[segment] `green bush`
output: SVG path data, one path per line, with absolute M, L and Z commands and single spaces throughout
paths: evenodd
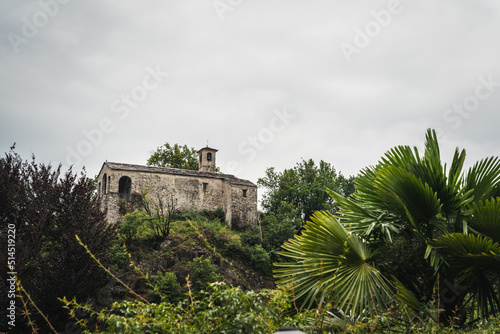
M 222 222 L 226 221 L 225 220 L 226 214 L 224 210 L 220 207 L 218 207 L 214 212 L 215 218 Z
M 209 220 L 216 220 L 220 222 L 225 222 L 225 215 L 226 215 L 224 211 L 221 207 L 219 207 L 215 210 L 207 210 L 205 209 L 200 211 L 199 214 L 200 216 L 205 218 Z
M 244 246 L 244 252 L 246 256 L 253 268 L 257 270 L 266 275 L 272 275 L 272 265 L 269 253 L 259 244 L 253 246 Z
M 125 214 L 119 222 L 117 228 L 119 233 L 126 241 L 130 241 L 136 238 L 140 232 L 144 227 L 144 222 L 147 215 L 144 211 L 135 210 L 134 212 Z
M 128 260 L 128 256 L 126 251 L 122 243 L 117 240 L 116 239 L 110 247 L 111 263 L 114 265 L 118 268 L 124 268 Z
M 181 300 L 183 296 L 181 286 L 177 280 L 175 274 L 168 272 L 163 273 L 158 272 L 154 279 L 152 284 L 153 286 L 149 293 L 149 301 L 154 303 L 158 303 L 166 301 L 173 304 L 177 304 Z
M 205 259 L 202 257 L 196 257 L 191 263 L 189 270 L 189 276 L 192 283 L 193 291 L 197 293 L 207 288 L 207 284 L 210 283 L 222 280 L 222 276 L 217 273 L 217 266 L 211 263 L 209 258 Z
M 261 238 L 260 231 L 259 231 L 255 229 L 249 229 L 244 231 L 240 234 L 241 242 L 243 246 L 253 246 L 257 245 L 262 244 Z
M 230 287 L 223 283 L 212 283 L 199 298 L 191 297 L 176 305 L 164 302 L 157 304 L 149 304 L 139 301 L 125 301 L 114 303 L 110 310 L 105 310 L 93 314 L 100 320 L 99 333 L 103 334 L 112 333 L 120 334 L 141 333 L 196 334 L 201 333 L 239 333 L 248 334 L 275 333 L 280 326 L 294 326 L 301 325 L 296 318 L 293 318 L 286 313 L 292 308 L 290 296 L 282 290 L 243 291 L 237 287 Z M 74 301 L 66 301 L 67 305 L 70 309 L 81 308 Z M 306 316 L 302 318 L 308 320 Z

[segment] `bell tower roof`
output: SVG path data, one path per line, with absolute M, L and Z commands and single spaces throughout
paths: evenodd
M 217 151 L 219 150 L 212 148 L 211 148 L 207 146 L 205 147 L 204 147 L 199 150 L 198 149 L 198 153 L 199 153 L 205 150 L 210 151 L 218 152 Z

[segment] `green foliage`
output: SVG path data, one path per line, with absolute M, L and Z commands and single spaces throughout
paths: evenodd
M 138 301 L 126 301 L 114 303 L 112 308 L 97 312 L 87 305 L 80 305 L 74 301 L 63 300 L 67 308 L 75 314 L 77 309 L 83 309 L 90 313 L 100 321 L 99 333 L 127 334 L 132 333 L 161 333 L 182 334 L 211 333 L 237 333 L 260 334 L 277 332 L 278 327 L 295 325 L 305 327 L 305 317 L 292 317 L 288 314 L 291 308 L 290 296 L 282 290 L 243 291 L 237 287 L 230 287 L 223 283 L 213 283 L 206 287 L 207 292 L 203 293 L 198 297 L 191 296 L 177 305 L 164 302 L 157 304 L 148 304 Z M 87 329 L 84 333 L 92 333 Z
M 193 290 L 198 293 L 206 289 L 208 283 L 210 283 L 222 280 L 222 276 L 216 272 L 218 267 L 214 264 L 212 264 L 209 258 L 197 257 L 191 263 L 189 269 L 189 275 L 190 279 L 193 283 Z
M 158 272 L 154 279 L 152 283 L 153 287 L 150 291 L 148 300 L 153 303 L 168 302 L 172 304 L 176 304 L 182 299 L 183 295 L 180 283 L 178 282 L 176 277 L 174 273 L 168 272 L 163 273 Z
M 143 189 L 141 192 L 141 204 L 146 214 L 142 216 L 147 225 L 153 232 L 157 241 L 161 242 L 168 238 L 170 233 L 170 225 L 173 220 L 178 209 L 177 204 L 177 200 L 172 192 L 170 194 L 166 188 L 164 192 L 158 192 L 153 196 L 149 195 L 147 189 Z
M 202 217 L 204 217 L 209 220 L 217 220 L 220 222 L 225 222 L 225 217 L 226 215 L 223 209 L 219 207 L 215 210 L 209 210 L 205 209 L 199 212 Z
M 117 228 L 118 232 L 126 241 L 130 241 L 136 238 L 139 232 L 144 228 L 145 222 L 149 217 L 146 212 L 138 210 L 124 215 L 119 222 Z
M 354 177 L 346 178 L 341 174 L 338 174 L 332 165 L 321 160 L 317 166 L 312 159 L 307 161 L 303 160 L 297 164 L 294 168 L 286 169 L 282 172 L 276 172 L 274 168 L 267 168 L 265 177 L 258 179 L 257 184 L 267 190 L 263 196 L 262 205 L 266 212 L 274 212 L 278 211 L 282 203 L 286 202 L 291 204 L 298 209 L 297 218 L 307 219 L 315 210 L 329 210 L 333 212 L 336 208 L 336 204 L 328 195 L 325 191 L 325 187 L 336 190 L 346 196 L 350 195 L 354 190 Z
M 218 219 L 214 220 L 208 220 L 200 215 L 191 213 L 192 216 L 197 217 L 190 222 L 195 225 L 199 231 L 211 246 L 215 247 L 221 254 L 228 255 L 234 255 L 241 254 L 243 250 L 240 235 L 235 231 L 230 229 L 225 223 L 221 223 Z M 190 226 L 189 223 L 183 222 L 176 222 L 175 224 L 176 234 L 181 233 L 190 237 L 196 237 L 197 235 Z
M 249 261 L 253 268 L 266 275 L 272 275 L 272 264 L 270 256 L 268 252 L 259 244 L 252 246 L 244 246 L 244 253 L 248 261 Z
M 123 246 L 119 241 L 115 240 L 112 245 L 110 249 L 111 263 L 113 263 L 114 264 L 116 268 L 124 268 L 126 263 L 127 263 L 128 257 L 124 244 Z
M 358 315 L 364 312 L 371 313 L 377 310 L 382 310 L 389 305 L 391 294 L 386 280 L 371 263 L 372 252 L 365 241 L 354 234 L 349 233 L 332 214 L 325 212 L 316 212 L 306 224 L 303 233 L 283 245 L 284 250 L 281 254 L 290 258 L 300 259 L 296 262 L 274 264 L 282 269 L 275 270 L 275 277 L 280 278 L 278 282 L 280 286 L 293 286 L 296 298 L 302 298 L 304 305 L 309 307 L 315 303 L 327 300 L 332 302 L 333 306 L 349 314 Z
M 199 166 L 198 157 L 197 151 L 193 148 L 190 148 L 186 145 L 182 146 L 176 143 L 172 146 L 168 143 L 166 143 L 162 146 L 157 148 L 157 150 L 148 158 L 147 163 L 148 166 L 154 166 L 174 168 L 187 169 L 194 170 L 198 170 Z
M 132 203 L 124 199 L 119 199 L 118 204 L 118 211 L 121 216 L 122 216 L 130 212 L 131 210 Z
M 13 271 L 18 273 L 18 277 L 30 297 L 43 313 L 49 315 L 52 323 L 57 330 L 61 330 L 67 322 L 67 317 L 57 298 L 66 296 L 84 300 L 95 296 L 97 291 L 107 284 L 107 277 L 79 245 L 75 238 L 77 233 L 106 265 L 110 264 L 109 248 L 115 236 L 114 226 L 108 224 L 95 195 L 95 184 L 83 173 L 75 173 L 71 170 L 63 172 L 62 167 L 37 163 L 34 156 L 31 161 L 25 161 L 12 149 L 0 159 L 0 239 L 5 247 L 0 253 L 0 261 L 3 265 L 0 276 L 0 305 L 8 305 L 7 295 L 8 287 L 7 272 Z M 16 235 L 11 240 L 15 241 L 15 255 L 12 250 L 7 252 L 7 240 L 8 230 Z M 38 318 L 38 313 L 30 309 L 34 321 L 41 326 L 45 322 Z M 17 328 L 23 328 L 24 317 L 18 316 Z M 2 323 L 7 319 L 5 316 L 6 308 L 0 311 Z M 7 269 L 8 256 L 11 257 L 12 270 Z M 48 327 L 41 327 L 40 332 L 49 332 Z M 14 331 L 6 326 L 1 330 Z
M 292 204 L 282 201 L 276 211 L 265 214 L 262 217 L 263 241 L 263 246 L 270 254 L 272 262 L 283 262 L 283 258 L 277 254 L 283 249 L 281 247 L 284 242 L 288 240 L 298 233 L 303 224 L 303 220 L 298 218 L 298 210 Z
M 341 310 L 362 316 L 373 310 L 382 310 L 391 303 L 399 305 L 413 317 L 418 317 L 424 321 L 430 320 L 446 326 L 456 325 L 462 327 L 469 321 L 474 322 L 498 314 L 500 307 L 499 291 L 500 281 L 500 247 L 499 243 L 500 209 L 498 196 L 500 191 L 500 159 L 495 157 L 481 160 L 466 172 L 462 172 L 466 151 L 455 150 L 450 167 L 442 164 L 435 131 L 427 130 L 424 155 L 408 146 L 399 146 L 389 150 L 376 166 L 365 168 L 356 179 L 356 192 L 349 198 L 336 191 L 328 190 L 329 195 L 341 206 L 336 219 L 329 214 L 316 213 L 307 224 L 303 233 L 286 243 L 284 255 L 297 261 L 283 264 L 276 273 L 281 279 L 280 284 L 294 283 L 295 293 L 307 304 L 313 301 L 330 300 Z M 437 304 L 434 308 L 424 307 L 430 303 Z
M 255 229 L 248 229 L 241 232 L 240 233 L 240 238 L 242 245 L 246 246 L 250 246 L 261 245 L 262 243 L 260 232 L 259 230 Z

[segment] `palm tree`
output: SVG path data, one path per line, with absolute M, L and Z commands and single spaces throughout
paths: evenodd
M 426 136 L 424 156 L 420 156 L 417 148 L 399 146 L 388 151 L 376 165 L 365 168 L 356 179 L 356 192 L 349 198 L 327 189 L 328 193 L 341 207 L 335 215 L 325 212 L 316 212 L 306 224 L 302 233 L 284 244 L 281 254 L 296 260 L 292 262 L 276 264 L 275 276 L 279 285 L 292 288 L 295 298 L 305 307 L 328 301 L 339 310 L 354 315 L 377 312 L 397 301 L 405 303 L 416 311 L 422 311 L 429 300 L 437 301 L 440 310 L 439 319 L 446 322 L 453 318 L 463 324 L 468 320 L 496 314 L 499 310 L 498 286 L 500 275 L 500 160 L 496 157 L 481 160 L 464 173 L 465 151 L 456 149 L 449 169 L 441 161 L 439 147 L 435 131 L 428 129 Z

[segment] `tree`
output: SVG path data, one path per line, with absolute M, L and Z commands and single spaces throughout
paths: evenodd
M 167 189 L 163 189 L 161 192 L 157 192 L 154 197 L 149 196 L 146 189 L 141 192 L 141 204 L 146 214 L 144 215 L 136 214 L 142 217 L 143 220 L 147 222 L 147 226 L 154 231 L 156 239 L 159 241 L 165 240 L 170 235 L 170 224 L 174 216 L 178 209 L 177 199 L 172 192 Z
M 268 214 L 264 214 L 262 218 L 263 244 L 264 249 L 270 253 L 271 259 L 274 262 L 282 262 L 282 257 L 277 254 L 281 251 L 281 247 L 284 242 L 291 238 L 297 233 L 298 233 L 303 224 L 303 220 L 298 218 L 298 210 L 291 204 L 283 201 L 279 207 L 278 207 L 276 212 L 269 212 Z
M 325 191 L 325 186 L 335 190 L 347 196 L 354 191 L 354 177 L 346 178 L 341 174 L 338 174 L 332 165 L 321 160 L 317 166 L 312 159 L 307 161 L 303 160 L 294 167 L 290 169 L 286 169 L 282 172 L 276 172 L 273 167 L 267 169 L 264 177 L 257 180 L 258 185 L 265 188 L 267 192 L 263 195 L 262 206 L 268 212 L 276 212 L 283 202 L 288 202 L 298 209 L 299 218 L 307 219 L 315 210 L 327 210 L 334 211 L 336 207 L 335 203 L 328 195 Z
M 35 303 L 45 314 L 49 314 L 52 324 L 63 330 L 68 318 L 58 299 L 64 296 L 82 301 L 92 297 L 108 282 L 107 275 L 94 261 L 77 241 L 76 234 L 104 264 L 109 264 L 109 248 L 115 234 L 113 226 L 107 224 L 94 193 L 92 182 L 83 172 L 78 176 L 70 170 L 62 174 L 60 165 L 56 169 L 50 165 L 36 163 L 34 155 L 31 162 L 23 161 L 13 148 L 0 161 L 0 235 L 2 246 L 7 244 L 7 230 L 15 231 L 15 243 L 9 261 L 21 282 Z M 0 286 L 3 291 L 7 291 L 5 274 L 11 271 L 7 267 L 7 252 L 1 251 L 0 258 L 2 265 Z M 15 329 L 25 332 L 22 328 L 23 317 L 18 313 Z M 46 331 L 43 319 L 37 319 L 37 325 L 42 327 L 42 332 Z M 7 301 L 7 295 L 3 292 L 0 297 L 4 306 Z M 3 323 L 7 318 L 1 314 L 1 328 L 6 328 Z M 31 308 L 33 318 L 37 318 L 37 312 Z M 16 299 L 16 306 L 21 307 L 21 301 Z
M 198 156 L 197 152 L 194 148 L 190 148 L 186 145 L 182 146 L 176 143 L 172 146 L 168 143 L 166 143 L 162 146 L 157 148 L 152 154 L 147 161 L 147 166 L 154 166 L 174 168 L 196 170 L 199 168 Z
M 307 305 L 328 299 L 336 307 L 354 315 L 376 312 L 397 301 L 412 309 L 419 316 L 426 315 L 432 319 L 434 315 L 425 312 L 429 300 L 436 300 L 439 321 L 446 324 L 453 322 L 464 325 L 467 320 L 475 321 L 477 316 L 484 318 L 498 313 L 500 306 L 498 287 L 500 280 L 500 161 L 498 157 L 484 158 L 464 173 L 465 150 L 456 150 L 449 168 L 441 162 L 439 147 L 435 131 L 427 130 L 424 155 L 420 156 L 417 148 L 412 149 L 408 146 L 399 146 L 389 150 L 376 166 L 365 168 L 356 179 L 356 192 L 348 199 L 337 192 L 329 190 L 331 197 L 341 205 L 335 216 L 324 212 L 316 212 L 307 224 L 301 236 L 285 243 L 283 255 L 298 260 L 284 264 L 276 271 L 280 285 L 293 284 L 295 295 Z

